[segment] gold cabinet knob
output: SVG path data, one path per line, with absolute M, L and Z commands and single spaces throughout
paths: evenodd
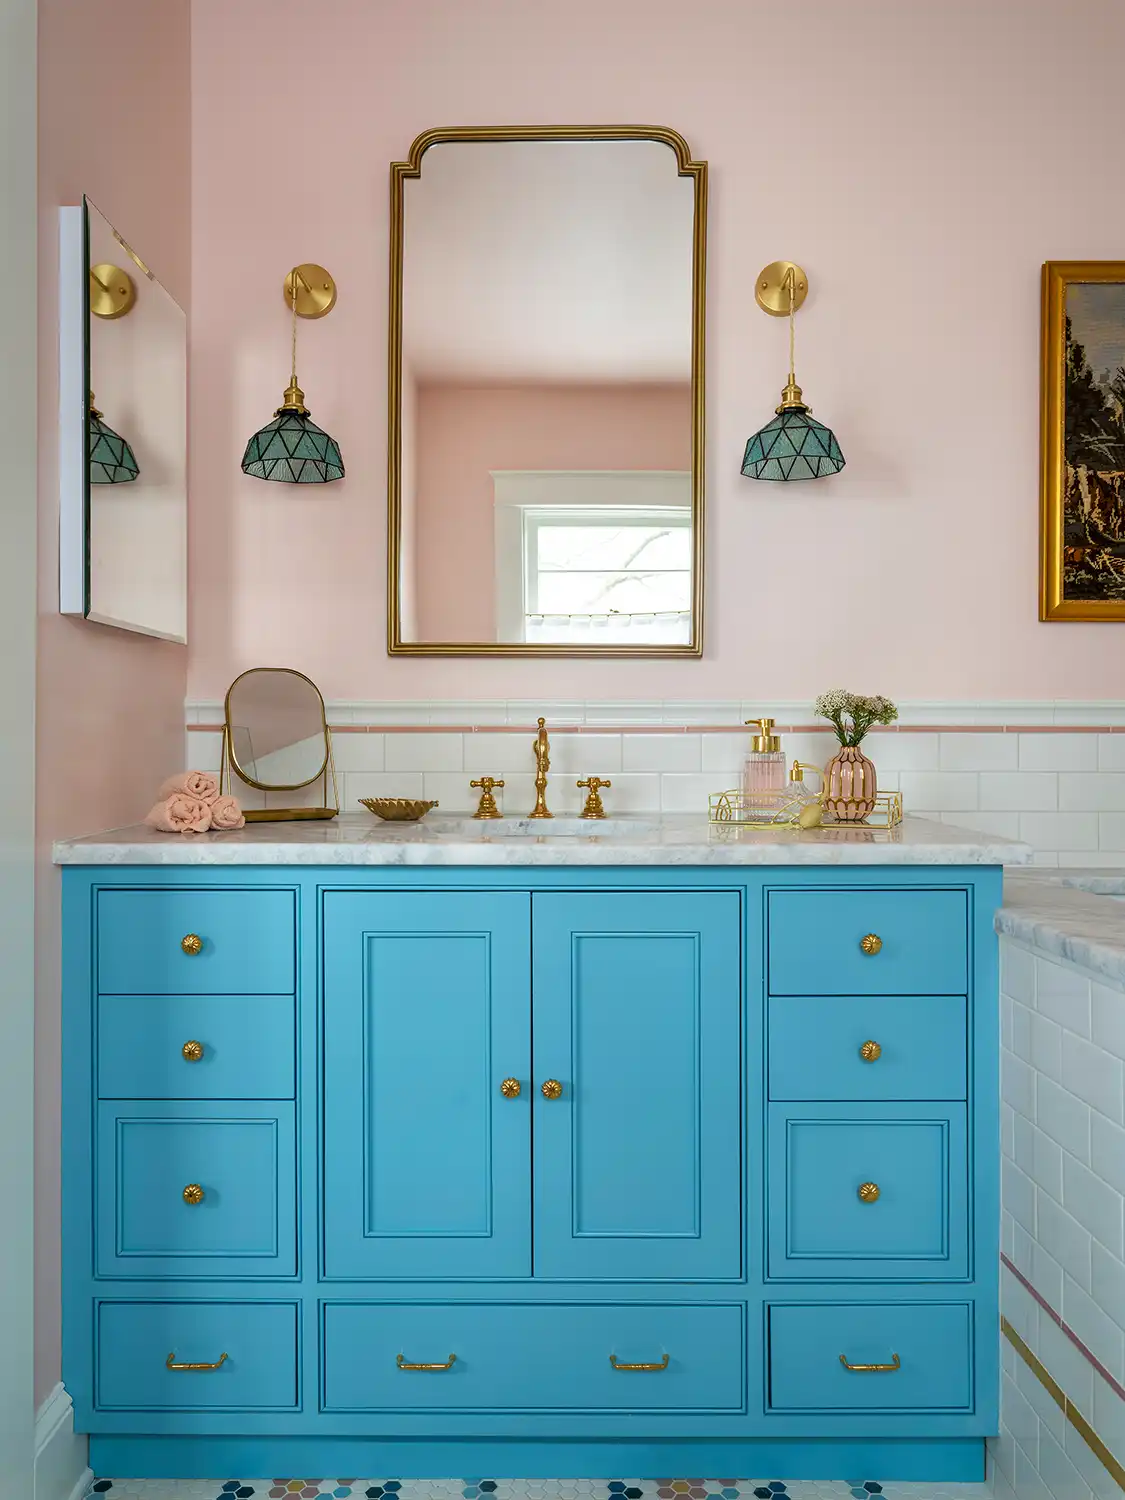
M 203 946 L 203 941 L 197 934 L 189 933 L 182 938 L 181 943 L 182 951 L 188 956 L 198 956 L 202 950 Z
M 203 1201 L 205 1194 L 200 1184 L 192 1183 L 187 1185 L 183 1188 L 182 1195 L 184 1202 L 189 1205 L 196 1205 Z
M 184 1043 L 181 1049 L 182 1056 L 186 1062 L 198 1062 L 203 1056 L 203 1047 L 201 1043 L 196 1040 L 189 1040 Z
M 862 938 L 859 945 L 863 953 L 868 956 L 875 956 L 880 952 L 883 946 L 882 939 L 877 935 L 873 933 L 869 933 Z
M 877 1042 L 873 1040 L 866 1040 L 859 1049 L 859 1056 L 866 1062 L 873 1062 L 879 1059 L 882 1053 L 881 1045 Z
M 510 1077 L 504 1079 L 500 1086 L 500 1091 L 503 1097 L 507 1099 L 513 1099 L 518 1097 L 521 1093 L 521 1084 L 519 1080 L 515 1078 Z
M 560 1081 L 556 1079 L 548 1079 L 541 1086 L 541 1093 L 546 1100 L 556 1100 L 560 1098 L 562 1094 L 562 1085 Z
M 880 1198 L 880 1190 L 878 1185 L 873 1182 L 865 1182 L 860 1185 L 857 1191 L 858 1196 L 861 1201 L 865 1203 L 874 1203 Z

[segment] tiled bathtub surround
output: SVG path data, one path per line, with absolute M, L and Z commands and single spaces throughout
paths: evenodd
M 531 736 L 537 715 L 545 715 L 552 736 L 550 805 L 557 812 L 578 812 L 583 797 L 573 782 L 592 773 L 613 779 L 605 800 L 609 812 L 703 812 L 710 792 L 736 785 L 748 741 L 743 721 L 761 712 L 774 713 L 787 757 L 822 766 L 835 750 L 835 737 L 812 721 L 807 703 L 692 702 L 465 701 L 442 703 L 329 703 L 344 807 L 354 810 L 360 797 L 387 795 L 436 797 L 446 812 L 471 811 L 477 803 L 468 781 L 487 773 L 505 778 L 500 806 L 509 814 L 529 812 L 534 800 Z M 900 789 L 909 812 L 1031 843 L 1039 864 L 1067 866 L 1125 866 L 1125 703 L 1044 703 L 905 704 L 899 725 L 871 732 L 866 744 L 884 790 Z M 212 770 L 219 761 L 222 705 L 192 702 L 187 708 L 187 763 Z
M 1125 1491 L 1125 1029 L 1125 986 L 1003 935 L 1001 944 L 1002 1118 L 1002 1313 L 1007 1322 L 1003 1353 L 1002 1434 L 993 1447 L 995 1491 L 1006 1500 L 1083 1500 Z

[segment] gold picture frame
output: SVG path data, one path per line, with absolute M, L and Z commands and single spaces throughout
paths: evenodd
M 1125 261 L 1048 261 L 1042 267 L 1039 620 L 1045 621 L 1125 621 Z
M 643 125 L 604 125 L 596 126 L 522 126 L 437 128 L 423 132 L 412 143 L 407 160 L 391 163 L 388 349 L 388 444 L 387 655 L 591 658 L 700 658 L 703 653 L 704 588 L 705 395 L 705 306 L 707 215 L 707 162 L 694 160 L 686 140 L 671 128 Z M 401 439 L 403 314 L 404 187 L 407 180 L 420 177 L 424 153 L 435 144 L 462 142 L 563 141 L 619 141 L 623 140 L 655 141 L 666 145 L 675 153 L 678 175 L 694 180 L 692 296 L 691 419 L 692 608 L 690 642 L 672 645 L 588 645 L 509 642 L 420 642 L 403 640 L 401 609 L 402 446 Z

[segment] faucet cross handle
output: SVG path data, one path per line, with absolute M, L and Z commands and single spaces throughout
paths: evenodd
M 503 779 L 498 779 L 488 776 L 484 776 L 470 781 L 470 788 L 482 790 L 477 812 L 472 816 L 477 819 L 497 819 L 503 816 L 498 807 L 493 794 L 494 787 L 504 787 L 505 783 Z
M 600 819 L 606 816 L 600 793 L 601 788 L 611 788 L 612 781 L 594 776 L 576 782 L 577 788 L 588 788 L 588 794 L 584 808 L 580 816 L 584 819 Z

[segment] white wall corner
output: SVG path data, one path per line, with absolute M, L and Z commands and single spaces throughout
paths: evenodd
M 94 1477 L 87 1463 L 88 1443 L 86 1435 L 75 1433 L 73 1422 L 73 1403 L 63 1384 L 58 1383 L 36 1414 L 33 1500 L 81 1500 L 87 1493 Z

